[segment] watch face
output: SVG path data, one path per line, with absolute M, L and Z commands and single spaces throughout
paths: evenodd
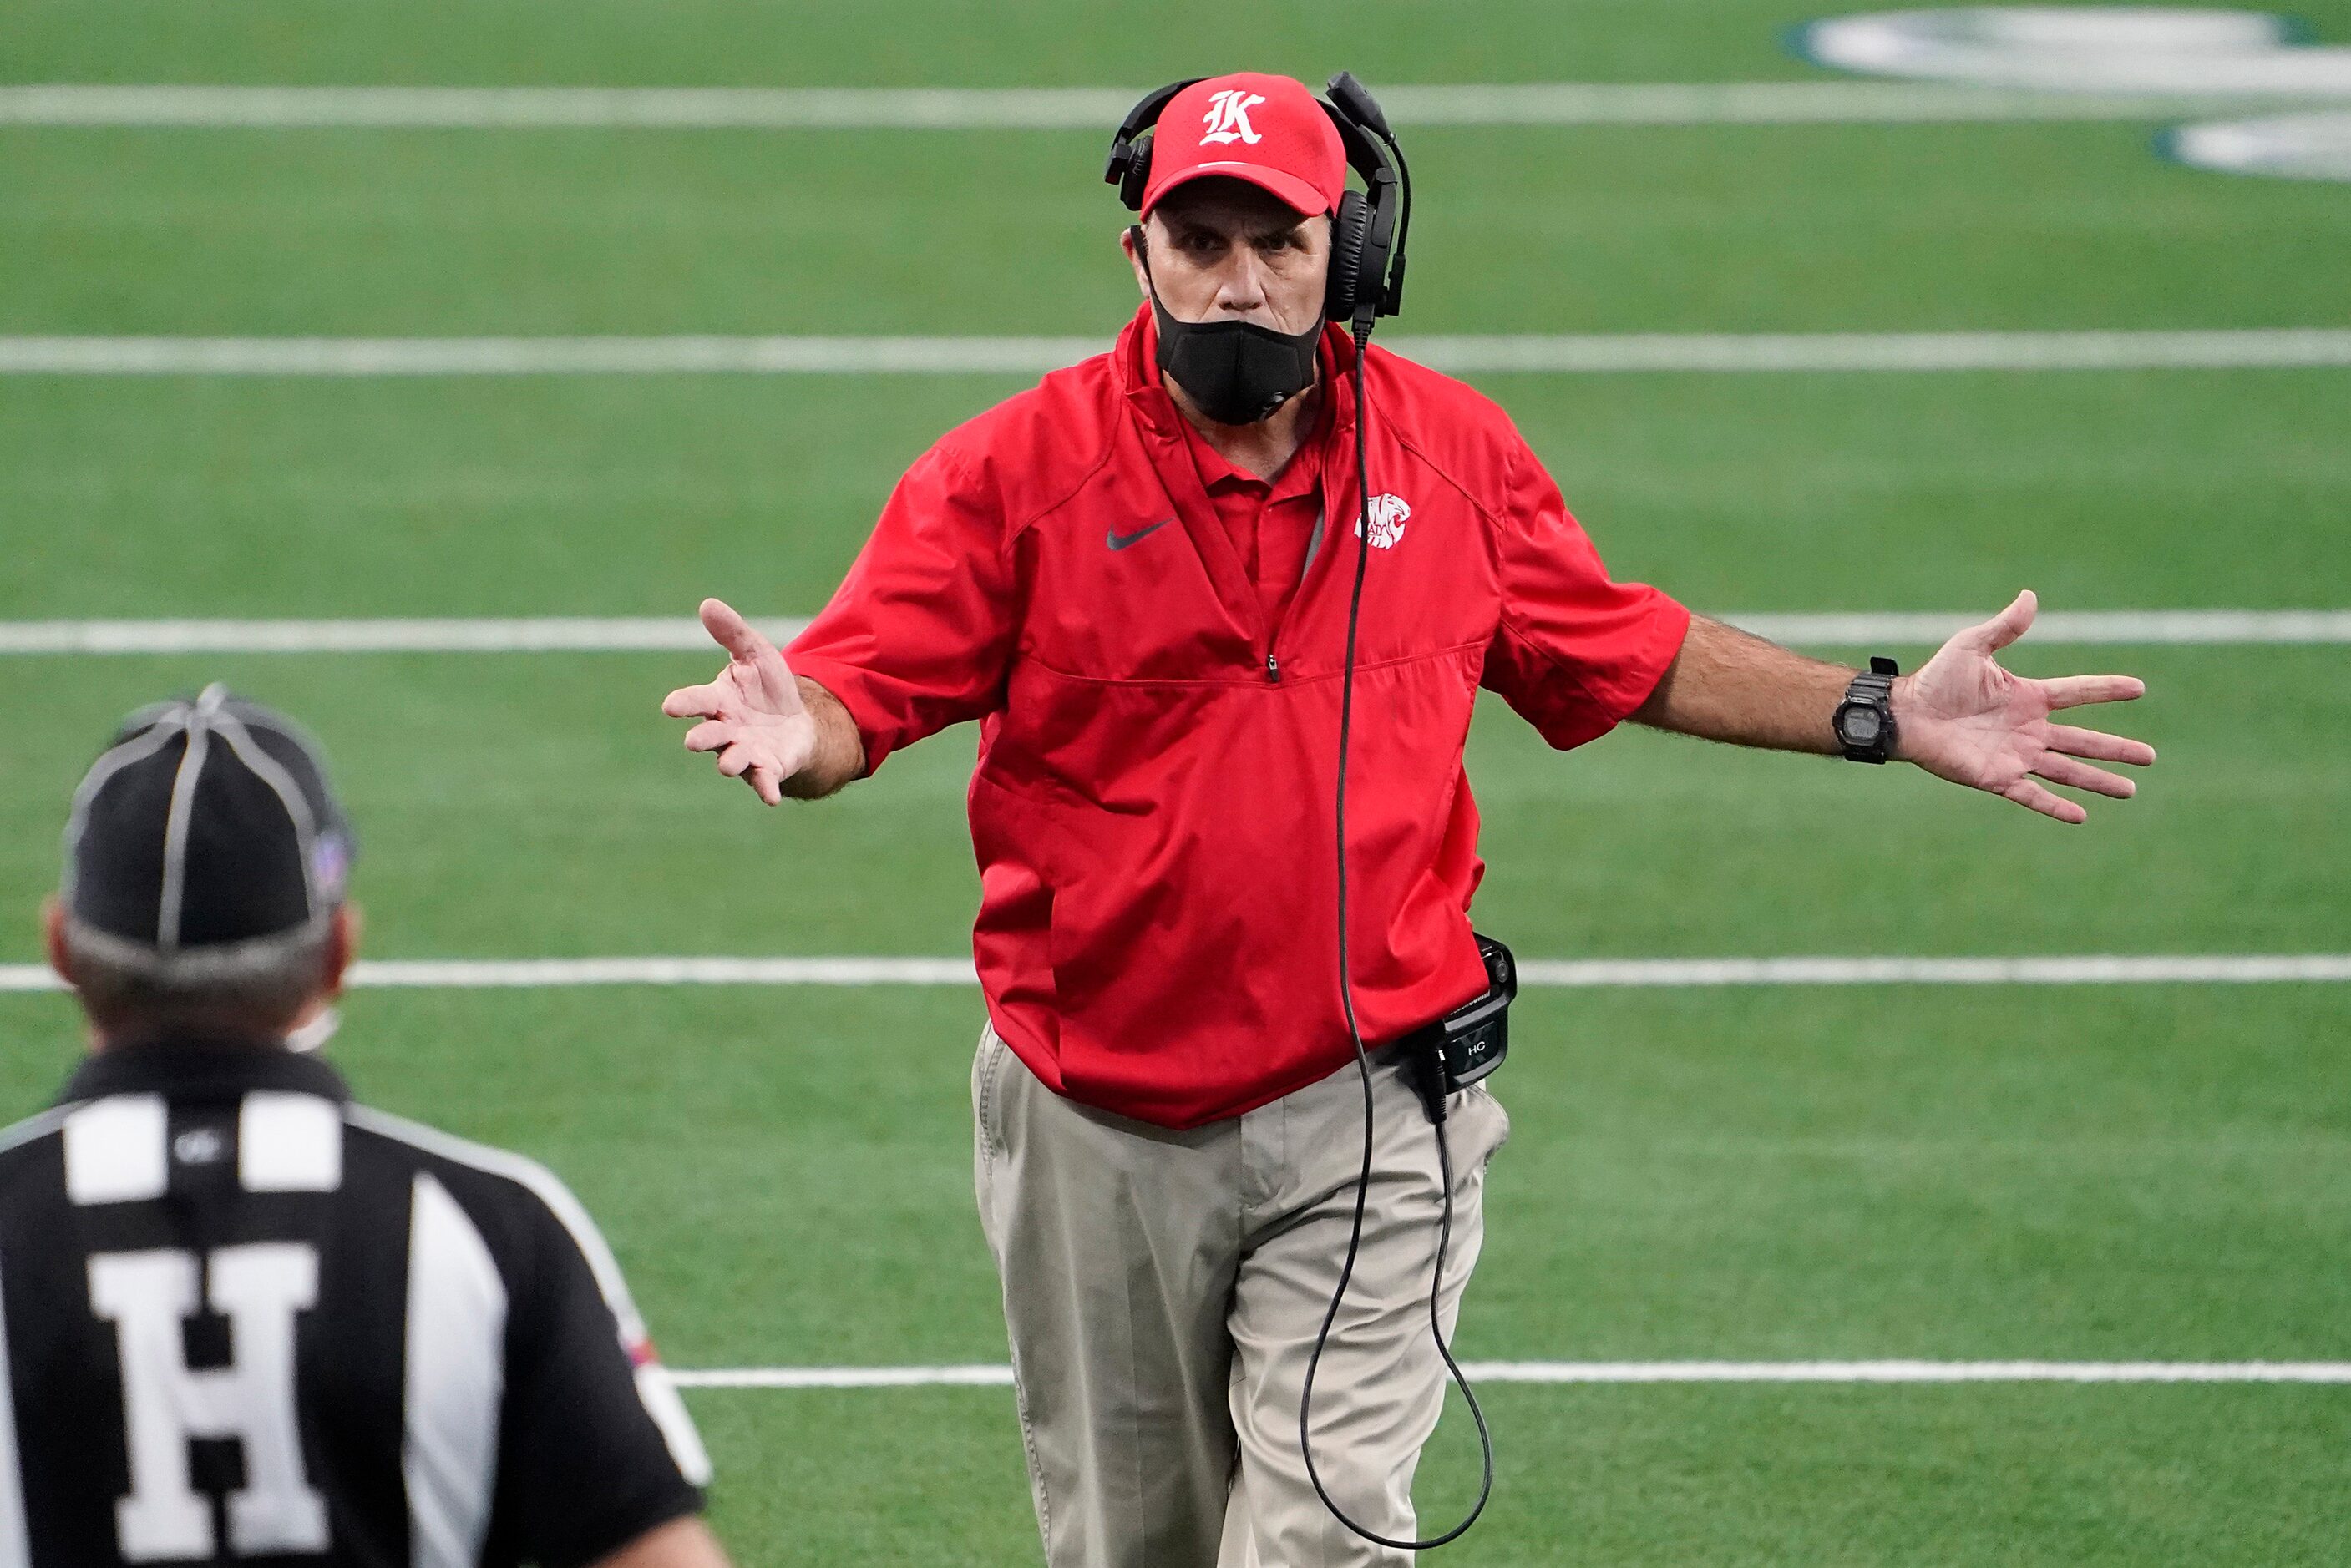
M 1847 708 L 1843 717 L 1842 730 L 1844 740 L 1855 745 L 1867 745 L 1876 742 L 1881 732 L 1881 718 L 1875 709 L 1867 707 Z

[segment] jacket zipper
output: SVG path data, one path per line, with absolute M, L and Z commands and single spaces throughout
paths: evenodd
M 1269 684 L 1280 684 L 1280 669 L 1278 656 L 1271 644 L 1298 607 L 1299 599 L 1303 597 L 1306 578 L 1312 569 L 1323 544 L 1328 508 L 1325 504 L 1318 508 L 1314 533 L 1310 542 L 1310 551 L 1301 573 L 1301 578 L 1280 620 L 1270 630 L 1268 649 L 1265 657 L 1264 667 Z

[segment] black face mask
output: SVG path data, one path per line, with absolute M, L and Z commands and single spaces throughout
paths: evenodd
M 1219 424 L 1242 425 L 1263 421 L 1315 379 L 1318 345 L 1323 331 L 1319 324 L 1295 336 L 1237 318 L 1191 324 L 1176 319 L 1154 298 L 1158 331 L 1158 364 L 1192 399 L 1208 419 Z
M 1152 296 L 1158 334 L 1157 363 L 1212 421 L 1222 425 L 1245 425 L 1266 420 L 1290 399 L 1314 383 L 1322 324 L 1288 335 L 1251 322 L 1229 319 L 1194 323 L 1175 319 L 1159 300 L 1154 285 Z

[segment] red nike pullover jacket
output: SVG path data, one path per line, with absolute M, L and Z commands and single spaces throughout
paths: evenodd
M 993 1026 L 1041 1081 L 1069 1098 L 1179 1129 L 1244 1113 L 1322 1077 L 1353 1059 L 1337 983 L 1333 799 L 1344 636 L 1355 546 L 1353 345 L 1334 327 L 1324 338 L 1323 534 L 1280 622 L 1271 624 L 1185 448 L 1181 415 L 1157 379 L 1154 325 L 1145 307 L 1107 353 L 1060 372 L 949 433 L 908 470 L 834 599 L 787 650 L 791 666 L 840 698 L 862 734 L 869 771 L 899 748 L 965 719 L 983 725 L 967 804 L 983 888 L 974 950 Z M 1463 752 L 1478 689 L 1493 691 L 1562 750 L 1600 736 L 1644 702 L 1682 645 L 1688 613 L 1654 587 L 1614 582 L 1507 415 L 1470 388 L 1374 347 L 1367 358 L 1371 541 L 1359 636 L 1348 798 L 1350 950 L 1357 1013 L 1369 1044 L 1405 1034 L 1485 989 L 1467 911 L 1483 869 Z

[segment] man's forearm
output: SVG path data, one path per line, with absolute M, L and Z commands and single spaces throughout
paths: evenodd
M 862 736 L 844 705 L 820 684 L 804 676 L 797 676 L 797 687 L 816 729 L 815 749 L 808 763 L 780 785 L 783 794 L 801 800 L 826 797 L 865 774 L 866 763 Z
M 1633 715 L 1635 721 L 1656 728 L 1734 744 L 1832 755 L 1839 750 L 1832 727 L 1834 712 L 1855 672 L 1848 667 L 1814 659 L 1707 618 L 1694 616 L 1681 650 L 1647 701 Z

